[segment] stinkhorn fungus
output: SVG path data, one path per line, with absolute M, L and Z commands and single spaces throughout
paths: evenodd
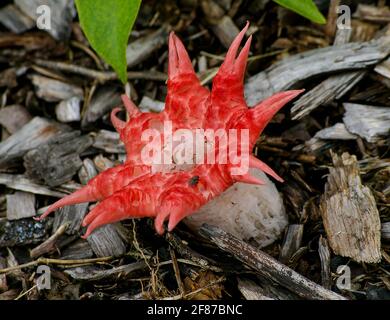
M 237 55 L 240 45 L 249 25 L 248 22 L 230 46 L 224 61 L 213 81 L 211 92 L 200 84 L 184 46 L 177 36 L 172 32 L 169 38 L 169 55 L 167 93 L 164 111 L 159 113 L 141 113 L 126 95 L 121 97 L 129 117 L 127 123 L 117 118 L 118 107 L 111 112 L 111 120 L 125 145 L 127 157 L 124 164 L 108 169 L 89 181 L 86 186 L 54 203 L 37 219 L 42 219 L 55 210 L 63 206 L 86 202 L 100 201 L 83 220 L 83 225 L 88 227 L 84 237 L 88 237 L 94 229 L 106 224 L 130 218 L 151 217 L 155 219 L 155 230 L 162 235 L 164 231 L 164 222 L 168 220 L 168 230 L 171 231 L 179 222 L 222 193 L 236 182 L 262 184 L 261 180 L 249 175 L 248 170 L 241 173 L 237 159 L 247 157 L 249 167 L 261 170 L 279 181 L 283 181 L 269 166 L 250 154 L 256 140 L 273 116 L 286 104 L 300 94 L 303 90 L 294 90 L 278 93 L 260 103 L 252 108 L 248 108 L 244 98 L 243 83 L 248 55 L 252 37 L 248 38 L 241 52 Z M 166 139 L 165 123 L 170 123 L 172 133 L 183 129 L 194 133 L 198 130 L 209 131 L 238 132 L 235 142 L 236 153 L 232 156 L 231 143 L 211 142 L 204 137 L 202 141 L 206 150 L 203 159 L 213 154 L 212 161 L 185 163 L 178 161 L 175 154 L 167 154 L 170 159 L 158 162 L 145 162 L 145 148 L 152 143 L 144 138 L 144 133 L 148 130 L 155 132 L 152 146 L 159 148 L 162 155 L 179 144 Z M 193 159 L 199 156 L 194 150 Z M 192 139 L 188 144 L 194 145 Z

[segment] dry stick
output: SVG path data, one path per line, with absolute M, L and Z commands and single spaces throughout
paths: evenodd
M 307 299 L 346 300 L 343 296 L 330 291 L 306 278 L 288 267 L 282 264 L 267 254 L 242 241 L 220 229 L 216 227 L 204 224 L 200 230 L 200 234 L 214 242 L 219 248 L 230 253 L 239 260 L 255 270 L 264 277 L 271 279 L 302 297 Z
M 106 262 L 111 260 L 115 258 L 116 257 L 103 257 L 99 258 L 68 260 L 55 259 L 47 258 L 42 258 L 42 257 L 38 259 L 27 263 L 12 267 L 1 269 L 0 270 L 0 274 L 5 273 L 11 272 L 12 271 L 34 266 L 42 264 L 46 265 L 50 264 L 61 265 L 83 265 L 95 263 L 100 262 Z
M 92 78 L 97 80 L 100 82 L 104 82 L 117 79 L 117 74 L 114 72 L 109 72 L 99 71 L 67 63 L 61 62 L 46 61 L 38 59 L 34 61 L 37 65 L 48 68 L 70 73 L 72 73 Z M 128 79 L 142 79 L 160 81 L 166 81 L 167 77 L 165 74 L 157 71 L 130 71 L 126 73 L 128 74 Z
M 59 227 L 52 236 L 51 236 L 45 241 L 38 246 L 31 250 L 30 254 L 31 258 L 35 258 L 51 251 L 54 250 L 58 239 L 62 234 L 64 234 L 67 229 L 69 225 L 69 222 L 66 222 Z
M 185 293 L 185 289 L 183 283 L 181 279 L 179 265 L 178 267 L 178 262 L 174 251 L 172 247 L 169 248 L 170 252 L 171 258 L 174 271 L 176 279 L 181 295 L 184 295 Z

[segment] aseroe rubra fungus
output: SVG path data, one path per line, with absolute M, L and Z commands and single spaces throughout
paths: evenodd
M 158 165 L 145 163 L 142 158 L 142 151 L 147 143 L 141 136 L 148 129 L 155 129 L 162 138 L 162 125 L 169 120 L 173 130 L 183 129 L 194 130 L 198 129 L 209 130 L 246 130 L 249 140 L 247 144 L 249 167 L 259 169 L 280 181 L 283 181 L 273 170 L 250 153 L 258 137 L 271 119 L 283 106 L 304 90 L 294 90 L 278 93 L 261 102 L 253 108 L 248 108 L 244 98 L 243 81 L 252 37 L 250 36 L 239 54 L 238 49 L 249 26 L 248 22 L 245 27 L 237 36 L 230 47 L 223 63 L 213 81 L 211 91 L 201 85 L 195 73 L 187 52 L 178 37 L 172 32 L 169 38 L 168 88 L 164 111 L 160 113 L 141 113 L 138 109 L 126 96 L 121 96 L 129 117 L 128 123 L 121 120 L 115 115 L 121 109 L 115 108 L 111 114 L 111 120 L 126 148 L 127 158 L 125 163 L 105 171 L 89 181 L 86 186 L 56 202 L 38 219 L 42 219 L 55 210 L 63 206 L 86 202 L 100 201 L 83 220 L 83 226 L 88 226 L 85 238 L 97 227 L 129 218 L 151 217 L 155 218 L 155 228 L 160 235 L 164 232 L 164 223 L 167 219 L 169 232 L 184 218 L 188 216 L 236 182 L 262 184 L 262 182 L 246 173 L 238 174 L 233 172 L 237 165 L 231 162 L 197 163 L 189 166 L 177 165 L 175 161 Z M 213 146 L 216 160 L 227 149 L 220 144 Z M 238 149 L 242 146 L 239 142 Z

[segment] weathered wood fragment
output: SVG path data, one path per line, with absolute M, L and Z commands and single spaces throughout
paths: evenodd
M 55 197 L 61 198 L 67 194 L 67 193 L 52 190 L 48 188 L 43 185 L 38 184 L 34 182 L 30 179 L 23 175 L 3 174 L 0 173 L 0 185 L 6 185 L 8 188 L 27 192 Z
M 0 10 L 0 22 L 6 27 L 13 32 L 18 34 L 28 30 L 35 26 L 35 21 L 21 11 L 20 11 L 18 7 L 13 4 L 9 4 Z
M 350 43 L 329 47 L 311 50 L 291 56 L 276 63 L 264 71 L 249 78 L 245 86 L 245 94 L 248 105 L 254 105 L 275 93 L 281 91 L 286 90 L 295 86 L 301 81 L 307 80 L 314 76 L 327 74 L 340 71 L 357 70 L 362 69 L 376 64 L 387 57 L 390 53 L 390 36 L 386 36 L 381 38 L 366 42 L 358 43 Z
M 39 75 L 36 74 L 31 76 L 31 79 L 36 91 L 38 97 L 49 102 L 56 102 L 69 99 L 75 97 L 83 100 L 83 90 L 79 87 L 73 84 L 67 83 L 57 80 Z
M 389 79 L 390 79 L 390 58 L 387 59 L 376 66 L 374 70 L 379 74 Z
M 18 220 L 23 218 L 27 218 L 35 216 L 36 212 L 35 207 L 35 195 L 31 193 L 18 191 L 13 194 L 7 196 L 7 220 Z
M 15 162 L 21 159 L 27 151 L 38 147 L 48 142 L 52 138 L 58 134 L 70 130 L 70 128 L 64 125 L 39 117 L 35 117 L 19 130 L 4 141 L 0 143 L 0 168 L 10 165 L 15 165 Z
M 361 137 L 366 139 L 369 142 L 375 143 L 381 136 L 386 136 L 389 134 L 390 126 L 390 107 L 381 107 L 348 103 L 344 103 L 343 105 L 346 111 L 343 118 L 344 123 L 348 131 Z
M 354 14 L 354 17 L 361 19 L 361 20 L 370 21 L 377 23 L 389 23 L 390 21 L 390 8 L 387 6 L 382 6 L 382 7 L 370 5 L 362 4 L 358 4 L 358 6 Z
M 63 250 L 61 255 L 61 259 L 70 260 L 84 259 L 88 259 L 93 257 L 93 252 L 90 245 L 89 245 L 88 241 L 81 239 L 79 239 L 68 247 Z
M 384 240 L 390 240 L 390 222 L 384 222 L 386 223 L 382 223 L 381 230 L 381 235 Z
M 53 225 L 53 230 L 57 230 L 61 225 L 67 224 L 67 227 L 65 233 L 69 235 L 77 234 L 79 232 L 81 225 L 83 219 L 88 210 L 88 203 L 82 203 L 74 205 L 68 206 L 58 209 L 55 213 Z
M 275 300 L 263 294 L 263 289 L 254 282 L 248 279 L 242 278 L 238 277 L 240 278 L 237 278 L 238 282 L 238 288 L 239 290 L 245 298 L 247 300 Z
M 98 88 L 94 94 L 85 112 L 82 117 L 81 125 L 83 129 L 87 129 L 100 118 L 105 114 L 115 107 L 121 104 L 120 92 L 117 87 L 109 86 L 103 86 L 105 87 Z
M 119 224 L 108 224 L 110 225 L 105 225 L 100 228 L 95 230 L 87 239 L 91 247 L 94 252 L 98 257 L 113 256 L 118 256 L 123 255 L 126 251 L 126 247 L 120 235 Z
M 85 150 L 93 144 L 93 141 L 91 137 L 87 135 L 80 136 L 80 132 L 76 131 L 72 131 L 61 134 L 54 138 L 48 143 L 39 147 L 29 151 L 24 157 L 24 164 L 27 176 L 38 181 L 44 181 L 46 185 L 53 187 L 58 186 L 70 180 L 75 175 L 82 164 L 79 154 Z
M 150 98 L 147 96 L 143 96 L 141 100 L 139 106 L 139 110 L 140 108 L 141 112 L 161 112 L 165 107 L 165 103 L 160 101 L 154 100 Z
M 127 276 L 132 273 L 138 271 L 145 269 L 147 266 L 144 261 L 139 261 L 137 262 L 105 270 L 93 266 L 79 267 L 65 270 L 65 273 L 69 274 L 72 278 L 76 280 L 91 281 L 95 281 L 103 279 L 114 276 L 118 276 L 119 274 L 123 277 Z
M 40 222 L 35 221 L 32 219 L 24 219 L 9 221 L 5 219 L 0 219 L 0 248 L 6 247 L 10 247 L 18 245 L 24 245 L 38 243 L 42 242 L 45 238 L 49 230 L 50 219 Z
M 318 250 L 321 262 L 321 275 L 322 285 L 327 289 L 331 289 L 332 285 L 331 275 L 330 260 L 331 254 L 328 243 L 327 239 L 321 236 L 320 237 L 319 242 L 319 246 Z
M 51 13 L 50 18 L 50 28 L 46 31 L 49 33 L 57 40 L 66 40 L 70 37 L 72 21 L 76 15 L 76 11 L 74 5 L 74 1 L 70 0 L 15 0 L 15 4 L 27 15 L 36 22 L 41 13 L 37 8 L 42 5 L 48 5 Z
M 103 150 L 108 153 L 125 153 L 125 148 L 123 142 L 120 140 L 119 133 L 102 129 L 103 130 L 99 130 L 94 139 L 93 147 Z
M 167 42 L 169 29 L 170 29 L 168 25 L 163 25 L 162 27 L 146 36 L 130 42 L 126 50 L 126 54 L 127 66 L 130 68 L 140 64 L 142 62 L 147 59 L 150 55 L 161 47 Z
M 232 42 L 239 32 L 240 31 L 233 21 L 231 17 L 225 14 L 224 10 L 216 3 L 213 1 L 201 1 L 201 6 L 207 20 L 210 25 L 212 30 L 221 43 L 225 48 L 229 48 Z
M 339 255 L 349 257 L 358 262 L 367 262 L 372 263 L 379 262 L 381 258 L 380 245 L 380 219 L 374 196 L 368 187 L 362 185 L 357 163 L 356 156 L 343 153 L 341 157 L 332 153 L 333 166 L 330 171 L 326 185 L 324 194 L 321 199 L 320 207 L 324 225 L 329 243 L 334 252 Z
M 323 129 L 319 131 L 309 140 L 305 142 L 305 149 L 311 152 L 324 152 L 324 150 L 332 147 L 333 143 L 328 140 L 357 140 L 358 136 L 352 134 L 348 131 L 343 123 L 337 123 L 330 127 Z
M 80 181 L 83 185 L 88 184 L 86 183 L 98 174 L 98 173 L 94 164 L 92 160 L 88 158 L 87 158 L 83 160 L 83 164 L 78 173 L 78 178 L 79 176 Z
M 314 137 L 319 139 L 328 140 L 356 140 L 357 136 L 350 133 L 346 128 L 344 124 L 345 123 L 337 123 L 331 127 L 325 128 L 317 132 Z
M 13 134 L 20 129 L 32 119 L 30 114 L 27 109 L 20 105 L 11 105 L 0 109 L 0 125 L 4 127 L 10 134 Z
M 114 162 L 100 154 L 93 159 L 94 163 L 95 166 L 98 171 L 98 172 L 102 172 L 114 166 Z
M 8 290 L 8 286 L 7 281 L 6 274 L 0 274 L 0 293 L 2 293 Z M 7 266 L 6 259 L 0 256 L 0 269 L 6 268 Z
M 221 249 L 231 254 L 236 258 L 258 272 L 262 276 L 272 280 L 287 288 L 291 291 L 304 298 L 309 299 L 342 300 L 346 299 L 338 294 L 324 288 L 308 279 L 286 266 L 282 264 L 267 254 L 242 241 L 228 233 L 216 227 L 204 224 L 199 233 L 205 237 L 211 240 Z
M 53 229 L 56 230 L 50 237 L 36 247 L 31 250 L 30 253 L 31 258 L 36 258 L 47 253 L 50 253 L 56 250 L 59 239 L 64 233 L 68 225 L 67 223 L 66 223 L 62 225 L 57 229 Z
M 301 224 L 291 224 L 288 228 L 283 242 L 279 257 L 279 261 L 286 264 L 295 252 L 300 248 L 302 241 L 304 226 Z
M 80 102 L 81 102 L 80 98 L 75 96 L 69 99 L 61 101 L 60 103 L 56 105 L 55 110 L 56 116 L 58 121 L 66 123 L 76 121 L 80 121 Z
M 328 104 L 334 100 L 339 99 L 347 93 L 351 89 L 366 75 L 366 71 L 350 71 L 352 72 L 347 72 L 340 75 L 334 75 L 321 82 L 321 83 L 305 94 L 296 101 L 291 109 L 292 120 L 297 120 L 301 119 L 319 106 Z

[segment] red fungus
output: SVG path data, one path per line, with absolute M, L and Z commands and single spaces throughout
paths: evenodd
M 273 116 L 286 104 L 300 94 L 303 90 L 295 90 L 278 93 L 260 103 L 252 108 L 248 108 L 244 98 L 244 88 L 243 83 L 247 59 L 252 38 L 250 36 L 237 57 L 238 49 L 249 25 L 248 23 L 234 40 L 217 74 L 213 80 L 211 92 L 200 84 L 183 44 L 172 31 L 169 41 L 168 89 L 164 111 L 160 113 L 141 113 L 128 97 L 121 96 L 129 118 L 128 122 L 121 121 L 116 115 L 120 108 L 115 108 L 111 114 L 111 120 L 126 148 L 127 158 L 125 164 L 106 170 L 91 180 L 86 186 L 51 205 L 39 219 L 42 219 L 55 210 L 64 206 L 84 202 L 100 201 L 84 219 L 83 226 L 89 226 L 84 237 L 89 236 L 93 230 L 103 225 L 130 218 L 151 217 L 155 218 L 155 230 L 161 235 L 164 231 L 164 223 L 167 219 L 170 232 L 182 219 L 191 214 L 236 182 L 262 184 L 261 181 L 247 174 L 233 174 L 233 169 L 238 166 L 230 161 L 226 163 L 219 162 L 200 164 L 184 167 L 169 164 L 161 164 L 166 169 L 156 173 L 155 165 L 146 165 L 142 158 L 142 151 L 147 143 L 141 138 L 144 131 L 153 128 L 158 130 L 160 137 L 164 142 L 162 129 L 164 122 L 171 121 L 173 130 L 183 129 L 238 130 L 247 129 L 249 133 L 248 149 L 249 167 L 259 169 L 270 175 L 279 181 L 283 181 L 269 166 L 250 154 L 256 140 Z M 222 152 L 228 152 L 227 147 L 219 144 L 214 146 L 215 158 L 222 157 Z M 239 142 L 238 149 L 243 150 Z

